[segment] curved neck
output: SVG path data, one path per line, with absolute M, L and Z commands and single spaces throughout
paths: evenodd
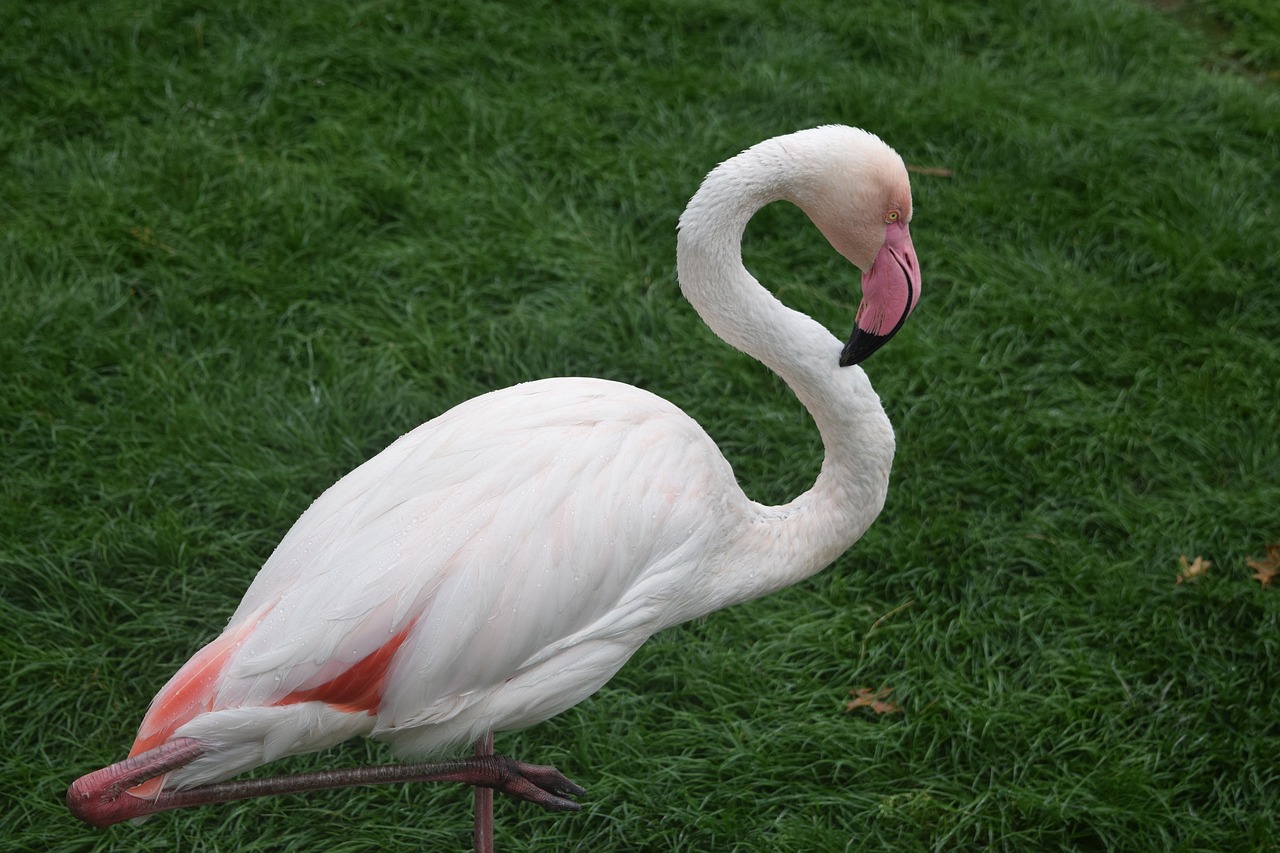
M 726 572 L 737 562 L 754 566 L 753 581 L 710 609 L 763 595 L 814 574 L 831 563 L 865 532 L 884 505 L 894 449 L 893 430 L 862 368 L 838 366 L 842 343 L 813 319 L 787 307 L 766 291 L 742 265 L 741 242 L 748 220 L 764 205 L 779 200 L 796 201 L 790 178 L 801 170 L 786 160 L 786 151 L 761 144 L 722 164 L 709 175 L 681 217 L 677 252 L 678 273 L 683 293 L 711 329 L 726 342 L 762 362 L 783 379 L 810 413 L 821 435 L 825 454 L 820 474 L 813 487 L 786 505 L 770 507 L 751 502 L 747 528 L 728 547 L 724 564 Z

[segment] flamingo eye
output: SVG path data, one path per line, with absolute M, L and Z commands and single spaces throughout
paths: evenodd
M 901 215 L 900 211 L 894 209 L 886 212 L 884 216 L 884 221 L 889 224 L 899 221 Z

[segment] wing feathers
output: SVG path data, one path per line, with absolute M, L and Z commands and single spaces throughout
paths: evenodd
M 406 435 L 322 494 L 286 535 L 251 587 L 227 631 L 241 638 L 221 661 L 214 705 L 220 708 L 322 701 L 340 709 L 378 714 L 378 730 L 448 719 L 481 702 L 486 694 L 581 644 L 575 669 L 589 670 L 598 645 L 601 671 L 583 682 L 606 679 L 649 634 L 661 627 L 653 602 L 672 595 L 669 569 L 689 540 L 712 536 L 722 526 L 692 494 L 734 487 L 732 472 L 701 429 L 678 409 L 644 391 L 599 380 L 546 380 L 475 398 Z

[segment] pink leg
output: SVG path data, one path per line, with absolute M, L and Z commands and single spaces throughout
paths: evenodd
M 477 785 L 474 789 L 474 845 L 475 853 L 494 853 L 494 829 L 493 818 L 494 792 L 492 788 Z M 482 758 L 493 756 L 493 735 L 490 730 L 476 742 L 474 749 L 475 755 Z
M 536 803 L 551 810 L 578 810 L 582 807 L 571 798 L 586 792 L 552 767 L 530 765 L 499 755 L 479 756 L 464 760 L 355 768 L 223 782 L 160 794 L 147 800 L 128 793 L 130 788 L 186 765 L 205 753 L 205 746 L 194 738 L 177 738 L 156 748 L 81 777 L 67 791 L 67 806 L 77 818 L 101 828 L 125 820 L 179 808 L 267 796 L 357 785 L 417 781 L 449 781 L 500 790 L 511 796 Z

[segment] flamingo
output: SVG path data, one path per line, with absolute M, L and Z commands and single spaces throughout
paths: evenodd
M 324 492 L 296 522 L 260 570 L 222 634 L 196 653 L 153 698 L 127 759 L 78 778 L 66 795 L 73 815 L 97 827 L 185 806 L 321 788 L 392 781 L 455 781 L 477 787 L 476 847 L 491 847 L 493 790 L 555 810 L 577 810 L 584 790 L 552 767 L 526 764 L 492 752 L 492 733 L 535 725 L 581 702 L 603 686 L 649 636 L 667 627 L 789 586 L 827 567 L 865 532 L 884 505 L 894 450 L 893 429 L 864 371 L 859 365 L 900 329 L 920 297 L 921 277 L 908 226 L 913 213 L 909 182 L 902 159 L 878 137 L 863 130 L 830 124 L 766 140 L 721 163 L 707 176 L 678 221 L 677 267 L 683 294 L 715 334 L 778 373 L 808 409 L 822 437 L 825 457 L 813 487 L 783 506 L 766 506 L 747 498 L 711 437 L 679 407 L 642 389 L 594 378 L 553 378 L 521 384 L 472 398 L 406 434 Z M 846 344 L 809 317 L 787 308 L 759 284 L 741 262 L 741 237 L 755 211 L 779 199 L 798 205 L 837 251 L 862 271 L 862 298 Z M 358 735 L 389 741 L 399 755 L 426 756 L 474 741 L 472 758 L 223 782 L 277 758 L 324 749 Z

